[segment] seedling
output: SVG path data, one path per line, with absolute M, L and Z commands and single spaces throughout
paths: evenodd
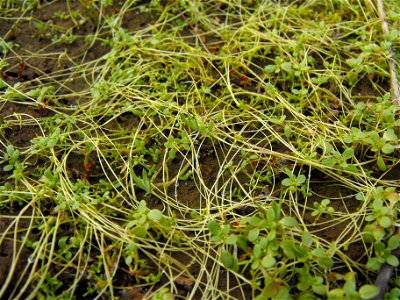
M 396 268 L 399 264 L 399 258 L 391 253 L 391 252 L 399 247 L 399 238 L 395 235 L 390 237 L 386 245 L 382 242 L 378 242 L 374 244 L 375 257 L 373 257 L 368 261 L 367 266 L 370 270 L 377 271 L 385 263 L 386 263 Z
M 285 167 L 284 171 L 288 178 L 286 178 L 282 181 L 282 185 L 286 187 L 290 192 L 295 193 L 296 191 L 300 191 L 304 194 L 306 194 L 306 186 L 304 185 L 306 182 L 306 177 L 304 174 L 294 175 L 290 169 Z
M 142 177 L 140 177 L 136 176 L 136 175 L 132 169 L 132 177 L 136 185 L 141 189 L 145 191 L 147 195 L 152 193 L 153 187 L 151 180 L 146 170 L 143 169 L 142 172 Z
M 6 153 L 4 154 L 2 159 L 0 162 L 1 163 L 6 163 L 8 164 L 3 167 L 3 170 L 7 172 L 10 171 L 14 170 L 18 165 L 19 164 L 20 152 L 17 148 L 16 150 L 12 144 L 9 144 L 6 149 Z
M 38 137 L 31 140 L 31 143 L 37 147 L 33 148 L 32 153 L 37 153 L 47 149 L 50 149 L 55 147 L 59 141 L 61 133 L 61 129 L 60 128 L 56 128 L 53 133 L 52 133 L 48 136 Z
M 329 207 L 330 201 L 329 199 L 323 199 L 320 203 L 318 202 L 314 202 L 313 205 L 315 209 L 311 214 L 313 216 L 319 217 L 320 216 L 323 214 L 331 214 L 335 212 L 334 208 L 333 207 Z

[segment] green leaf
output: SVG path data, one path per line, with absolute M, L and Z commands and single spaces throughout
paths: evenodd
M 138 205 L 137 210 L 137 212 L 141 214 L 147 212 L 148 208 L 147 209 L 147 204 L 145 200 L 141 200 Z
M 389 238 L 388 243 L 388 248 L 391 250 L 397 249 L 399 246 L 399 239 L 397 235 L 393 235 L 393 236 Z
M 160 210 L 156 209 L 152 209 L 148 214 L 149 215 L 147 215 L 150 220 L 154 222 L 160 222 L 161 219 L 165 217 L 164 216 Z
M 259 243 L 256 245 L 258 245 L 262 248 L 260 249 L 266 249 L 268 245 L 270 240 L 269 241 L 268 237 L 263 236 L 265 237 L 260 238 Z M 274 231 L 273 229 L 272 231 Z
M 208 228 L 208 229 L 213 236 L 218 236 L 221 232 L 221 228 L 218 222 L 214 220 L 210 220 L 212 221 L 209 221 L 208 226 L 207 224 Z
M 286 178 L 282 180 L 282 185 L 285 186 L 291 186 L 292 184 L 292 180 L 290 178 Z
M 124 260 L 127 266 L 130 266 L 131 262 L 132 264 L 133 258 L 132 256 L 131 256 L 126 256 Z
M 353 67 L 360 66 L 363 60 L 364 59 L 360 56 L 357 58 L 351 58 L 346 60 L 346 62 L 347 62 L 349 66 Z
M 352 158 L 354 154 L 354 150 L 351 148 L 347 148 L 343 153 L 343 158 L 346 160 L 351 158 L 351 156 Z
M 267 235 L 267 239 L 268 241 L 272 241 L 276 239 L 276 237 L 277 233 L 275 229 L 271 229 L 268 233 Z
M 363 232 L 362 233 L 362 239 L 367 243 L 372 243 L 374 240 L 373 229 L 376 227 L 372 224 L 367 224 L 369 225 L 366 225 Z
M 10 171 L 14 169 L 14 165 L 13 164 L 9 164 L 5 166 L 4 166 L 3 170 L 6 172 Z
M 390 217 L 386 216 L 381 216 L 380 218 L 379 216 L 378 223 L 384 228 L 388 228 L 392 225 L 392 221 Z
M 296 253 L 294 244 L 290 241 L 286 240 L 283 240 L 281 243 L 280 247 L 281 247 L 285 254 L 289 259 L 296 259 Z
M 225 244 L 230 245 L 235 245 L 237 243 L 238 239 L 239 238 L 235 235 L 231 235 L 225 240 Z
M 336 159 L 332 157 L 327 157 L 329 158 L 326 158 L 321 161 L 322 165 L 329 167 L 333 167 L 336 163 Z
M 373 231 L 373 235 L 376 241 L 379 241 L 383 239 L 385 235 L 385 232 L 383 228 L 375 228 L 377 229 Z
M 289 72 L 292 70 L 292 64 L 289 62 L 285 62 L 283 63 L 282 63 L 280 67 L 284 70 L 284 71 Z
M 14 150 L 11 155 L 11 161 L 15 162 L 19 159 L 20 151 L 18 150 Z
M 379 291 L 379 290 L 376 286 L 372 285 L 363 285 L 359 290 L 359 294 L 362 300 L 363 299 L 369 299 L 377 295 Z
M 258 228 L 254 228 L 252 229 L 248 232 L 248 233 L 247 237 L 249 242 L 253 242 L 252 243 L 256 241 L 259 236 L 260 230 Z
M 227 268 L 236 271 L 238 268 L 237 260 L 236 257 L 235 257 L 228 252 L 226 251 L 225 251 L 221 253 L 221 257 L 220 257 L 222 264 Z
M 275 210 L 274 211 L 273 207 L 269 207 L 267 210 L 267 212 L 266 219 L 271 222 L 275 220 L 277 216 Z
M 251 270 L 258 270 L 260 267 L 260 261 L 258 260 L 256 260 L 252 262 L 251 266 Z
M 268 65 L 264 67 L 264 70 L 265 72 L 270 74 L 271 73 L 275 72 L 276 67 L 274 66 L 276 65 Z
M 280 285 L 278 291 L 278 292 L 275 296 L 271 297 L 272 300 L 289 299 L 291 299 L 291 297 L 289 297 L 290 288 L 284 285 Z
M 324 199 L 321 201 L 321 205 L 325 207 L 327 207 L 330 203 L 330 199 Z
M 304 246 L 309 247 L 312 245 L 313 241 L 313 237 L 311 233 L 307 232 L 305 232 L 302 236 L 302 243 Z
M 343 141 L 346 143 L 352 143 L 353 141 L 353 139 L 351 135 L 347 135 L 343 137 Z
M 253 248 L 253 254 L 254 258 L 259 258 L 261 256 L 263 252 L 262 253 L 262 248 L 259 244 L 255 244 Z
M 395 120 L 395 116 L 394 112 L 390 109 L 385 109 L 382 114 L 383 114 L 383 115 L 385 122 L 390 123 L 394 122 Z M 385 133 L 383 137 L 385 138 Z
M 381 197 L 376 197 L 376 199 L 374 199 L 373 204 L 374 211 L 375 210 L 381 210 L 381 209 L 383 206 L 383 202 Z
M 279 119 L 271 117 L 269 121 L 275 124 L 278 124 L 279 125 L 283 123 L 286 118 L 286 115 L 282 115 Z
M 359 192 L 360 193 L 357 193 L 355 198 L 360 201 L 365 201 L 365 197 L 363 193 Z
M 290 126 L 289 125 L 285 125 L 284 130 L 285 137 L 288 139 L 292 136 L 292 130 Z
M 46 147 L 49 148 L 53 148 L 55 145 L 56 147 L 56 145 L 58 141 L 58 137 L 51 137 L 47 139 Z
M 390 265 L 394 267 L 397 267 L 399 265 L 399 261 L 397 257 L 394 255 L 390 255 L 386 258 L 386 262 Z
M 381 149 L 383 153 L 388 154 L 390 154 L 394 152 L 394 146 L 390 144 L 384 144 Z
M 66 245 L 67 245 L 67 241 L 69 238 L 69 236 L 65 236 L 61 237 L 58 241 L 58 247 L 61 249 L 65 249 Z
M 264 256 L 261 262 L 262 266 L 267 269 L 271 268 L 272 267 L 276 264 L 276 259 L 271 255 L 266 255 L 268 256 Z
M 372 258 L 368 261 L 366 265 L 367 269 L 374 271 L 380 270 L 379 269 L 381 266 L 382 265 L 378 258 L 374 257 Z
M 300 175 L 296 178 L 296 184 L 299 186 L 305 182 L 306 180 L 306 176 L 302 174 Z
M 374 246 L 374 251 L 378 253 L 381 252 L 383 252 L 385 249 L 385 245 L 381 242 L 377 242 Z
M 395 132 L 394 133 L 394 129 L 389 129 L 385 131 L 383 135 L 383 138 L 388 141 L 396 141 L 398 138 Z
M 225 235 L 228 235 L 231 229 L 231 227 L 228 223 L 227 225 L 223 225 L 221 229 L 221 233 Z
M 145 227 L 141 226 L 138 226 L 134 228 L 133 227 L 132 232 L 133 234 L 140 238 L 146 238 L 148 233 Z
M 344 290 L 339 288 L 337 288 L 330 290 L 328 293 L 328 299 L 331 300 L 339 300 L 344 299 Z
M 241 236 L 239 237 L 238 238 L 236 243 L 239 248 L 246 252 L 248 249 L 248 244 L 245 238 Z
M 326 254 L 324 250 L 320 248 L 317 248 L 313 250 L 312 253 L 315 256 L 320 258 L 321 257 L 326 257 Z
M 387 168 L 383 159 L 381 156 L 378 156 L 377 160 L 377 164 L 379 169 L 384 172 L 384 170 L 385 172 Z
M 61 130 L 60 128 L 56 128 L 56 129 L 51 135 L 48 140 L 47 145 L 48 148 L 52 148 L 53 147 L 57 144 Z
M 343 289 L 348 295 L 356 291 L 356 283 L 354 281 L 350 281 L 348 280 L 344 283 L 343 288 Z
M 334 263 L 332 259 L 333 258 L 331 258 L 327 256 L 326 257 L 322 257 L 318 259 L 319 265 L 325 268 L 332 268 Z
M 11 144 L 7 146 L 6 150 L 7 154 L 12 155 L 14 153 L 15 149 L 13 145 Z
M 377 134 L 379 133 L 375 131 L 371 131 L 370 133 L 369 131 L 369 136 L 370 140 L 368 141 L 370 144 L 374 144 L 378 142 L 379 142 L 380 138 L 379 134 Z
M 319 295 L 325 295 L 327 291 L 327 290 L 326 286 L 322 284 L 317 284 L 319 285 L 313 285 L 312 288 L 315 293 Z
M 284 226 L 290 228 L 296 227 L 298 225 L 298 221 L 293 217 L 287 216 L 289 217 L 285 217 L 279 222 Z
M 143 168 L 142 173 L 142 178 L 137 176 L 136 175 L 132 169 L 132 176 L 135 183 L 139 188 L 147 192 L 146 193 L 146 194 L 150 194 L 152 191 L 152 185 L 151 181 L 148 177 L 148 175 L 147 173 Z
M 257 216 L 250 216 L 252 217 L 247 217 L 243 218 L 240 222 L 241 225 L 244 225 L 249 224 L 253 226 L 259 226 L 259 225 L 262 221 L 262 219 Z

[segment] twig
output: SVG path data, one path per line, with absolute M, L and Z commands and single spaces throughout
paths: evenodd
M 391 47 L 388 49 L 390 59 L 389 62 L 389 72 L 391 80 L 391 96 L 393 104 L 397 106 L 400 106 L 400 93 L 399 84 L 397 80 L 396 55 Z M 386 19 L 386 15 L 383 2 L 382 0 L 377 0 L 377 2 L 378 14 L 381 20 L 381 22 L 382 30 L 385 35 L 389 35 L 390 34 L 389 27 L 388 23 Z

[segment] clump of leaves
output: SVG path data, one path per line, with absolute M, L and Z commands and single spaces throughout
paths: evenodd
M 3 167 L 3 170 L 7 172 L 10 171 L 14 170 L 18 165 L 20 156 L 20 152 L 17 148 L 16 150 L 12 144 L 11 144 L 7 146 L 6 151 L 3 156 L 2 161 L 1 159 L 0 163 L 6 163 L 8 164 Z

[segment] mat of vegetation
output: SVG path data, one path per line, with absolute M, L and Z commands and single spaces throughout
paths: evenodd
M 386 290 L 386 299 L 400 299 L 400 279 L 396 268 L 399 264 L 399 185 L 400 181 L 398 108 L 393 102 L 389 61 L 400 65 L 400 7 L 397 0 L 385 1 L 385 10 L 390 32 L 384 33 L 376 1 L 336 0 L 275 1 L 231 0 L 204 1 L 190 0 L 142 1 L 84 0 L 74 1 L 2 0 L 0 9 L 0 299 L 370 299 Z M 386 280 L 375 282 L 385 269 Z

